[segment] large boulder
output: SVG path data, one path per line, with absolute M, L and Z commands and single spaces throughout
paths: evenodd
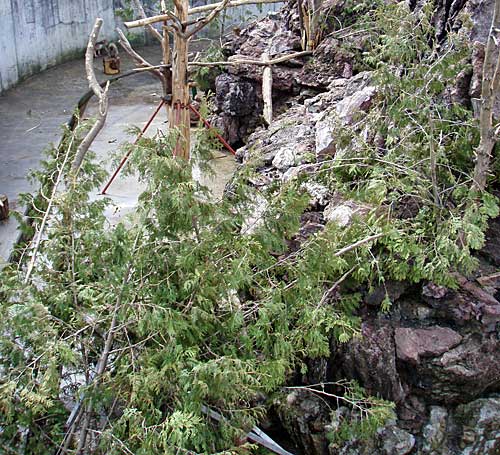
M 216 91 L 215 104 L 217 116 L 213 122 L 214 126 L 220 130 L 227 141 L 233 145 L 240 143 L 243 138 L 259 123 L 259 118 L 262 111 L 262 105 L 260 88 L 255 84 L 248 80 L 229 74 L 223 73 L 216 78 Z

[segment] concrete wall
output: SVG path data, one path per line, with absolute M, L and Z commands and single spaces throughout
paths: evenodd
M 235 27 L 243 28 L 247 24 L 256 19 L 264 16 L 268 13 L 278 11 L 285 4 L 284 3 L 276 3 L 253 5 L 246 5 L 237 7 L 227 8 L 225 12 L 221 12 L 218 19 L 217 19 L 202 30 L 200 36 L 217 39 L 219 38 L 222 24 L 223 21 L 224 35 L 227 35 Z M 189 0 L 192 7 L 200 6 L 216 2 L 221 0 Z
M 114 15 L 115 7 L 121 6 L 121 0 L 0 0 L 0 93 L 25 78 L 63 61 L 76 57 L 83 52 L 96 17 L 104 18 L 104 23 L 99 38 L 111 40 L 115 37 L 114 28 L 122 21 Z M 238 25 L 264 15 L 268 12 L 278 10 L 282 4 L 269 4 L 260 6 L 254 5 L 227 9 L 225 21 L 225 30 L 229 32 L 232 26 Z M 219 23 L 215 22 L 205 29 L 201 36 L 219 37 Z M 218 0 L 191 0 L 190 5 L 197 6 L 212 3 Z M 143 1 L 150 11 L 155 8 L 156 0 Z M 145 33 L 141 28 L 134 31 L 139 37 Z
M 100 36 L 107 39 L 114 37 L 115 20 L 113 0 L 0 0 L 0 92 L 10 87 L 21 79 L 36 73 L 82 52 L 86 45 L 91 30 L 96 17 L 103 17 L 104 25 Z

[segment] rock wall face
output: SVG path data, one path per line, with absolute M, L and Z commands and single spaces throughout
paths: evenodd
M 0 93 L 24 78 L 34 74 L 80 53 L 85 47 L 96 16 L 104 19 L 104 24 L 101 33 L 101 38 L 113 39 L 115 25 L 114 0 L 0 0 Z
M 457 289 L 453 290 L 428 282 L 413 283 L 387 280 L 382 287 L 364 293 L 359 312 L 362 336 L 345 343 L 331 342 L 330 356 L 309 362 L 307 374 L 293 380 L 300 384 L 334 383 L 346 379 L 355 379 L 371 394 L 394 402 L 397 420 L 388 422 L 368 440 L 352 439 L 333 443 L 328 436 L 350 412 L 346 407 L 304 391 L 295 390 L 273 402 L 276 420 L 297 449 L 294 453 L 320 455 L 498 455 L 500 449 L 500 217 L 490 222 L 484 248 L 479 252 L 480 266 L 475 275 L 468 277 L 457 275 Z M 345 149 L 335 136 L 335 123 L 353 127 L 352 141 L 363 139 L 371 134 L 363 125 L 363 118 L 375 104 L 380 91 L 370 71 L 356 72 L 352 55 L 342 54 L 333 38 L 328 37 L 320 44 L 313 57 L 298 64 L 284 64 L 272 69 L 276 76 L 273 82 L 274 94 L 287 94 L 286 109 L 277 112 L 270 125 L 258 127 L 244 139 L 246 145 L 238 149 L 237 157 L 243 165 L 258 156 L 257 173 L 248 183 L 261 195 L 267 187 L 283 184 L 300 176 L 311 203 L 302 218 L 300 232 L 289 242 L 290 251 L 296 251 L 303 241 L 334 220 L 341 227 L 347 226 L 354 216 L 362 217 L 370 210 L 356 201 L 347 199 L 308 178 L 327 160 L 342 159 Z M 258 94 L 261 70 L 231 69 L 219 77 L 216 94 L 220 120 L 230 140 L 253 125 L 249 105 L 259 114 L 261 110 L 260 100 L 249 96 L 251 86 Z M 279 44 L 278 55 L 295 51 L 297 36 L 287 19 L 294 13 L 288 10 L 251 25 L 233 40 L 231 53 L 255 57 Z M 453 19 L 459 10 L 466 7 L 472 19 L 471 43 L 484 43 L 489 26 L 493 2 L 489 0 L 460 1 L 454 2 L 437 2 L 435 20 L 436 36 L 442 36 L 448 20 Z M 479 53 L 472 56 L 472 76 L 465 85 L 465 95 L 470 99 L 474 87 L 482 78 L 482 61 Z M 261 218 L 267 201 L 256 200 L 251 219 Z M 393 303 L 389 312 L 380 312 L 381 305 L 386 293 Z M 411 203 L 399 215 L 406 218 L 413 217 Z M 422 7 L 422 1 L 413 7 Z

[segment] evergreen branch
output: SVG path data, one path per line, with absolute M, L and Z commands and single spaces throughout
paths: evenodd
M 48 205 L 37 233 L 35 243 L 27 269 L 24 281 L 25 285 L 29 283 L 36 261 L 38 252 L 40 248 L 42 238 L 55 200 L 59 185 L 63 179 L 63 174 L 67 165 L 73 144 L 75 137 L 75 133 L 73 132 L 62 164 L 60 168 L 52 190 L 52 193 L 48 201 Z

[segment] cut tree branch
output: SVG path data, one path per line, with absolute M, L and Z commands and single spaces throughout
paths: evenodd
M 135 28 L 150 25 L 154 23 L 168 21 L 172 19 L 170 14 L 161 14 L 158 15 L 133 21 L 124 22 L 124 25 L 128 28 Z M 273 3 L 279 3 L 284 0 L 236 0 L 234 1 L 228 1 L 225 7 L 235 7 L 243 5 Z M 223 2 L 221 2 L 188 9 L 188 15 L 211 11 L 219 8 Z
M 255 4 L 276 3 L 280 3 L 284 0 L 235 0 L 233 1 L 229 1 L 226 7 L 235 7 L 244 5 Z M 214 4 L 209 4 L 197 7 L 190 8 L 188 12 L 189 15 L 206 12 L 210 11 L 217 8 L 221 3 L 212 3 Z
M 476 161 L 474 171 L 474 181 L 471 189 L 481 192 L 485 189 L 490 168 L 490 163 L 492 155 L 497 139 L 494 132 L 493 115 L 494 107 L 500 84 L 500 47 L 499 43 L 500 35 L 500 0 L 495 0 L 494 10 L 491 27 L 486 45 L 485 57 L 483 67 L 483 71 L 481 95 L 481 104 L 479 116 L 480 142 L 476 150 Z
M 213 62 L 200 62 L 194 61 L 188 63 L 188 66 L 208 67 L 225 66 L 234 66 L 246 64 L 251 65 L 268 66 L 278 64 L 297 58 L 305 56 L 312 55 L 313 51 L 301 51 L 264 62 L 260 60 L 247 59 L 236 59 L 227 61 Z M 162 65 L 148 66 L 135 69 L 131 71 L 137 72 L 152 71 L 156 69 L 169 68 L 173 65 L 170 64 L 160 64 Z
M 140 16 L 143 20 L 147 18 L 147 16 L 140 0 L 133 0 L 135 6 L 138 11 Z M 156 39 L 160 41 L 161 44 L 162 40 L 162 35 L 150 24 L 146 25 L 146 26 L 148 30 Z
M 152 75 L 159 79 L 162 84 L 163 90 L 166 94 L 167 84 L 166 79 L 163 73 L 158 69 L 154 67 L 146 60 L 139 54 L 133 49 L 130 43 L 122 31 L 117 27 L 116 31 L 119 37 L 119 43 L 125 51 L 132 59 L 136 61 L 141 68 L 139 69 L 144 69 L 150 71 Z
M 108 110 L 108 98 L 109 80 L 104 89 L 103 89 L 96 78 L 93 64 L 94 60 L 94 51 L 97 40 L 103 21 L 101 18 L 97 18 L 93 29 L 90 35 L 87 48 L 85 60 L 85 65 L 89 86 L 99 100 L 99 107 L 96 121 L 90 130 L 80 144 L 77 151 L 71 167 L 71 173 L 74 179 L 76 177 L 86 154 L 92 143 L 105 124 Z
M 224 0 L 219 3 L 217 7 L 211 11 L 209 15 L 201 19 L 192 30 L 187 33 L 188 38 L 192 36 L 198 32 L 215 19 L 222 10 L 225 9 L 229 2 L 229 0 Z

